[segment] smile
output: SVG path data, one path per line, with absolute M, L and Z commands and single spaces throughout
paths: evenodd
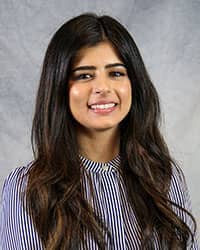
M 107 104 L 96 104 L 89 106 L 90 108 L 94 110 L 98 109 L 103 110 L 112 108 L 117 105 L 114 103 L 109 103 Z
M 103 115 L 107 115 L 111 113 L 116 109 L 117 105 L 117 103 L 107 103 L 103 104 L 95 104 L 89 105 L 89 108 L 91 112 L 96 114 Z

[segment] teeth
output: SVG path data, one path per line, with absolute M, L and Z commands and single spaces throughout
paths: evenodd
M 105 109 L 110 108 L 115 106 L 115 103 L 110 103 L 108 104 L 102 104 L 98 105 L 100 104 L 94 105 L 89 106 L 92 108 L 90 109 Z

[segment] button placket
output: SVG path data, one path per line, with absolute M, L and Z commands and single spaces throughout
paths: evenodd
M 108 164 L 104 163 L 102 167 L 103 170 L 106 171 L 107 171 L 109 167 Z

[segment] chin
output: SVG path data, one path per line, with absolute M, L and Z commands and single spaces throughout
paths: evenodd
M 96 131 L 103 131 L 112 130 L 113 128 L 113 130 L 117 128 L 118 127 L 118 123 L 117 125 L 113 125 L 109 124 L 110 125 L 105 125 L 97 126 L 89 127 L 93 130 Z

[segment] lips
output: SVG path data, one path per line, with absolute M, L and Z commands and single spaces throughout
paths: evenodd
M 118 103 L 112 102 L 106 102 L 100 103 L 100 102 L 98 103 L 93 103 L 95 104 L 88 105 L 89 110 L 94 114 L 99 115 L 107 115 L 111 113 L 115 110 L 116 110 L 116 105 L 117 107 Z
M 98 109 L 105 110 L 103 109 L 108 109 L 112 108 L 118 104 L 115 103 L 107 103 L 103 104 L 95 104 L 89 105 L 89 108 L 94 110 Z

